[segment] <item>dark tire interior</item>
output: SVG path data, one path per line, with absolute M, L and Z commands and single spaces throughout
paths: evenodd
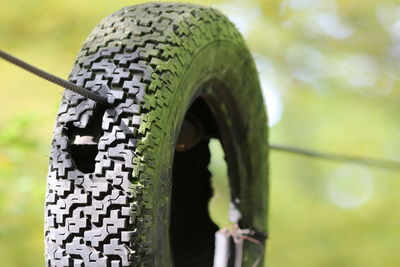
M 211 182 L 211 174 L 208 168 L 210 160 L 209 142 L 210 138 L 218 138 L 218 132 L 216 123 L 206 103 L 202 98 L 198 98 L 192 105 L 186 115 L 195 116 L 201 124 L 204 131 L 203 135 L 198 143 L 185 152 L 176 151 L 174 158 L 172 174 L 172 190 L 171 207 L 170 234 L 171 245 L 174 267 L 213 267 L 215 239 L 215 233 L 219 228 L 211 219 L 209 212 L 208 205 L 213 193 Z

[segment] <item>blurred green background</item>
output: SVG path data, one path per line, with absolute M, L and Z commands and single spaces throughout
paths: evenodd
M 245 37 L 257 63 L 270 114 L 271 142 L 294 145 L 324 151 L 400 160 L 400 93 L 399 89 L 400 51 L 400 5 L 397 1 L 379 0 L 328 0 L 238 1 L 190 1 L 202 4 L 215 6 L 231 18 Z M 399 240 L 400 216 L 398 205 L 400 198 L 400 176 L 395 172 L 341 163 L 326 162 L 272 151 L 270 159 L 271 172 L 270 233 L 267 251 L 268 266 L 400 266 Z M 0 263 L 1 267 L 44 266 L 43 237 L 43 211 L 48 157 L 52 130 L 62 90 L 4 62 L 0 62 Z M 105 16 L 122 7 L 139 3 L 135 1 L 95 1 L 7 0 L 1 2 L 0 17 L 0 48 L 66 79 L 83 41 L 94 26 Z M 213 157 L 211 169 L 215 175 L 216 196 L 211 205 L 213 216 L 220 224 L 224 224 L 227 193 L 224 186 L 224 164 L 218 143 L 212 143 Z

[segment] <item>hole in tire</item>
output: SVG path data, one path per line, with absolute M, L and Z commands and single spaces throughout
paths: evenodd
M 94 172 L 95 168 L 95 160 L 98 153 L 98 143 L 100 138 L 103 134 L 102 125 L 102 120 L 105 112 L 105 108 L 101 107 L 95 110 L 93 115 L 90 119 L 86 127 L 82 128 L 76 127 L 71 124 L 67 127 L 68 129 L 68 136 L 70 143 L 70 151 L 72 159 L 76 168 L 83 173 L 90 173 Z

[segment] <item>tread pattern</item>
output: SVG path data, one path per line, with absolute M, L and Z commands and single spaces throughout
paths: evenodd
M 150 3 L 124 8 L 104 19 L 88 37 L 77 59 L 69 80 L 78 85 L 107 96 L 114 103 L 115 109 L 106 109 L 102 122 L 102 135 L 99 141 L 94 172 L 85 174 L 76 169 L 70 154 L 70 142 L 68 138 L 68 128 L 72 126 L 79 128 L 85 128 L 98 109 L 95 103 L 69 91 L 65 91 L 58 115 L 53 138 L 48 177 L 45 220 L 46 265 L 59 267 L 74 266 L 151 266 L 151 255 L 153 251 L 151 228 L 153 220 L 151 187 L 155 179 L 156 159 L 159 136 L 164 134 L 162 124 L 162 110 L 167 107 L 178 81 L 190 59 L 200 49 L 213 39 L 241 39 L 240 35 L 226 18 L 216 10 L 195 5 L 168 3 Z

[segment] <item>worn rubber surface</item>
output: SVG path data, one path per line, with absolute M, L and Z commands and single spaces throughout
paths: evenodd
M 216 10 L 194 5 L 170 3 L 151 3 L 124 8 L 104 19 L 91 33 L 83 46 L 70 76 L 70 81 L 107 96 L 114 107 L 103 109 L 91 101 L 69 91 L 65 92 L 59 111 L 54 132 L 48 178 L 45 217 L 46 266 L 172 266 L 169 235 L 171 176 L 175 144 L 183 118 L 192 101 L 200 94 L 209 95 L 225 131 L 221 134 L 222 142 L 233 151 L 228 161 L 230 176 L 236 177 L 231 181 L 237 207 L 242 213 L 240 224 L 244 227 L 250 227 L 260 232 L 266 232 L 267 196 L 267 129 L 266 116 L 254 63 L 240 35 L 232 24 Z M 70 154 L 77 153 L 85 159 L 85 152 L 73 152 L 71 134 L 81 130 L 98 134 L 92 166 L 80 167 Z M 251 266 L 255 256 L 245 252 L 244 266 Z M 225 86 L 201 86 L 210 80 L 217 80 Z

